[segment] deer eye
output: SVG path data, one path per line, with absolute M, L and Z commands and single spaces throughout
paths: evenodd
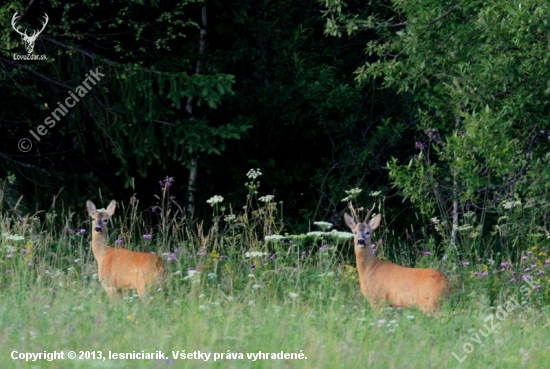
M 370 232 L 367 231 L 367 232 L 364 233 L 368 236 L 369 234 L 370 236 Z
M 105 223 L 107 223 L 109 221 L 106 219 L 102 221 Z

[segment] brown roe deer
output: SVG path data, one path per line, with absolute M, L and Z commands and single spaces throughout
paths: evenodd
M 144 296 L 148 287 L 160 283 L 166 272 L 164 263 L 160 257 L 154 254 L 141 252 L 136 252 L 122 248 L 116 248 L 108 245 L 107 234 L 108 223 L 114 212 L 116 207 L 116 203 L 113 199 L 105 211 L 97 211 L 96 207 L 93 202 L 87 200 L 87 210 L 92 218 L 92 248 L 93 254 L 98 264 L 98 274 L 99 280 L 110 298 L 114 297 L 120 290 L 129 289 L 135 289 L 140 297 Z
M 438 307 L 439 299 L 447 296 L 450 292 L 450 285 L 446 276 L 438 270 L 427 268 L 410 268 L 397 265 L 390 262 L 377 259 L 372 251 L 371 244 L 372 233 L 380 224 L 382 214 L 378 214 L 369 221 L 368 220 L 374 209 L 374 205 L 368 212 L 363 222 L 359 223 L 356 213 L 350 203 L 350 208 L 354 217 L 345 212 L 344 217 L 346 224 L 354 234 L 354 246 L 361 290 L 364 296 L 370 301 L 371 305 L 376 306 L 384 302 L 388 302 L 395 307 L 407 307 L 416 305 L 425 313 L 429 313 Z

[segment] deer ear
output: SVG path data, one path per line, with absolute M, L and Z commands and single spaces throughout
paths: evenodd
M 345 213 L 344 216 L 345 222 L 347 226 L 351 229 L 353 229 L 355 227 L 356 223 L 352 216 L 351 216 L 347 213 Z
M 381 214 L 377 214 L 376 216 L 372 218 L 369 222 L 369 227 L 372 229 L 370 230 L 374 230 L 379 227 L 381 219 Z
M 106 212 L 110 217 L 114 214 L 116 207 L 116 201 L 114 200 L 112 200 L 108 206 L 106 210 Z
M 87 200 L 86 205 L 87 210 L 90 216 L 91 216 L 97 212 L 97 210 L 95 204 L 89 200 Z

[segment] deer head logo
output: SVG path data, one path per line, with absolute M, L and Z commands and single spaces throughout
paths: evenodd
M 16 21 L 20 16 L 18 18 L 18 12 L 14 12 L 16 13 L 13 15 L 11 23 L 14 30 L 23 37 L 23 39 L 26 45 L 25 46 L 27 53 L 30 54 L 33 52 L 35 41 L 45 28 L 47 24 L 49 19 L 46 13 L 44 17 L 45 21 L 41 30 L 40 31 L 34 30 L 32 35 L 27 35 L 27 31 L 23 32 L 19 31 L 19 26 L 16 26 Z

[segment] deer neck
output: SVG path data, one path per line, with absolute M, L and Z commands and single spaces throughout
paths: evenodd
M 105 254 L 109 247 L 108 244 L 107 240 L 106 233 L 99 233 L 92 230 L 92 249 L 94 256 L 98 262 L 103 259 L 104 254 Z
M 378 260 L 373 253 L 371 246 L 370 248 L 370 243 L 366 243 L 368 244 L 362 248 L 356 245 L 355 247 L 355 251 L 357 267 L 358 272 L 361 279 L 366 274 L 371 270 Z

